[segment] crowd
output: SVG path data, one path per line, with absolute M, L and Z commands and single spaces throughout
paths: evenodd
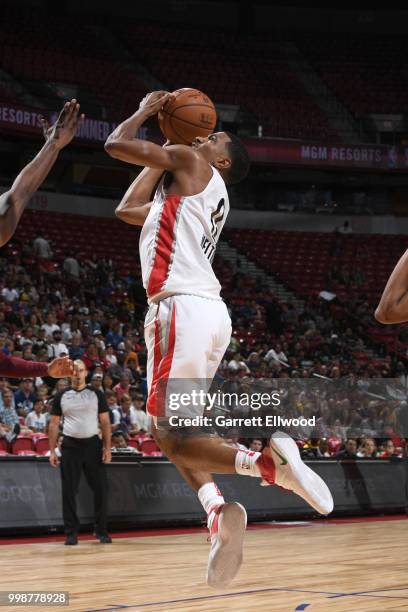
M 385 456 L 405 453 L 405 434 L 399 430 L 399 417 L 407 406 L 408 388 L 408 372 L 406 364 L 389 353 L 378 359 L 367 354 L 364 335 L 357 319 L 340 316 L 335 305 L 317 298 L 308 300 L 302 309 L 291 302 L 281 303 L 257 281 L 242 273 L 239 265 L 220 260 L 216 264 L 232 319 L 234 331 L 229 348 L 216 376 L 223 389 L 240 393 L 256 388 L 287 388 L 282 408 L 287 416 L 316 415 L 316 427 L 293 431 L 304 454 L 316 457 L 346 453 L 359 456 Z M 45 236 L 40 236 L 31 244 L 16 244 L 0 253 L 0 351 L 30 360 L 45 361 L 64 355 L 83 360 L 89 371 L 89 383 L 105 392 L 110 410 L 114 446 L 125 451 L 133 437 L 148 437 L 149 421 L 145 408 L 147 394 L 146 377 L 146 351 L 143 335 L 144 291 L 137 276 L 123 276 L 112 261 L 95 257 L 81 261 L 70 251 L 60 263 L 53 261 L 52 247 Z M 30 436 L 46 432 L 54 394 L 70 383 L 65 379 L 39 378 L 22 380 L 0 380 L 0 436 L 12 440 L 18 435 Z M 259 437 L 239 432 L 239 443 L 248 447 L 259 444 Z M 247 410 L 238 401 L 226 407 L 231 414 L 238 414 Z M 232 440 L 235 432 L 222 432 Z

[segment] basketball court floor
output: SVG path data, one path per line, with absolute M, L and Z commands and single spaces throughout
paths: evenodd
M 342 519 L 285 524 L 260 524 L 249 527 L 246 538 L 244 563 L 238 576 L 228 589 L 216 592 L 203 584 L 208 551 L 207 533 L 204 529 L 162 530 L 116 535 L 112 545 L 104 545 L 85 535 L 76 547 L 65 547 L 61 537 L 49 538 L 2 540 L 0 570 L 1 590 L 34 591 L 70 591 L 70 605 L 66 607 L 49 606 L 47 610 L 66 610 L 78 612 L 105 612 L 117 610 L 182 611 L 235 611 L 266 610 L 270 612 L 379 612 L 408 610 L 408 522 L 405 516 L 368 519 Z M 37 612 L 42 608 L 30 606 L 18 607 L 2 606 L 0 610 Z

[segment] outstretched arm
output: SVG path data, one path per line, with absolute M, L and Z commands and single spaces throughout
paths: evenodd
M 10 239 L 14 233 L 23 212 L 31 198 L 48 175 L 56 160 L 61 149 L 72 140 L 79 124 L 83 117 L 78 118 L 79 106 L 74 99 L 65 104 L 55 124 L 50 129 L 44 118 L 42 121 L 46 142 L 34 159 L 22 170 L 15 180 L 11 188 L 0 196 L 0 246 L 4 246 Z
M 0 351 L 0 376 L 16 378 L 29 377 L 41 377 L 48 376 L 56 378 L 61 378 L 71 376 L 74 370 L 73 362 L 67 357 L 62 357 L 54 359 L 51 363 L 28 361 L 21 358 L 8 356 Z
M 375 312 L 375 318 L 380 322 L 386 324 L 408 322 L 408 249 L 396 265 L 388 281 L 383 293 L 379 304 Z

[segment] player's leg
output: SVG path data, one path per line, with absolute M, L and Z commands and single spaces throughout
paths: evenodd
M 173 451 L 173 442 L 171 436 L 160 436 L 154 423 L 152 427 L 152 432 L 157 442 L 161 449 L 174 464 L 179 472 L 186 481 L 197 494 L 200 501 L 207 515 L 207 523 L 209 527 L 212 525 L 215 512 L 226 503 L 212 476 L 208 471 L 196 471 L 187 466 L 180 466 L 177 455 Z M 166 348 L 161 341 L 161 331 L 166 330 L 169 312 L 164 307 L 164 303 L 159 317 L 159 306 L 151 306 L 146 316 L 145 327 L 145 336 L 148 353 L 147 368 L 147 381 L 150 394 L 154 373 L 157 368 L 161 358 L 165 355 Z
M 275 432 L 272 436 L 268 445 L 261 453 L 235 449 L 224 442 L 220 437 L 203 437 L 195 436 L 195 438 L 170 436 L 167 442 L 167 452 L 170 459 L 177 458 L 178 465 L 182 468 L 186 467 L 198 471 L 207 471 L 213 473 L 236 473 L 247 476 L 262 478 L 262 484 L 276 484 L 299 495 L 321 514 L 327 514 L 331 512 L 333 507 L 333 501 L 329 489 L 322 479 L 301 460 L 297 446 L 290 436 L 282 432 Z M 157 439 L 160 440 L 160 432 Z
M 170 339 L 169 344 L 172 357 L 167 392 L 207 390 L 230 341 L 231 325 L 227 310 L 223 302 L 203 299 L 192 296 L 178 296 L 175 302 L 175 323 L 173 333 L 166 331 L 164 336 Z M 178 449 L 179 443 L 186 435 L 194 445 L 198 431 L 190 439 L 191 431 L 181 429 L 171 432 L 168 428 L 160 426 L 153 431 L 159 445 L 194 489 L 198 492 L 198 496 L 208 516 L 207 524 L 210 532 L 211 547 L 207 571 L 207 581 L 211 586 L 220 587 L 227 586 L 237 573 L 242 562 L 242 548 L 246 525 L 246 511 L 238 502 L 225 503 L 209 472 L 192 470 L 187 456 L 181 465 Z M 202 415 L 203 407 L 188 407 L 184 416 Z M 160 389 L 157 385 L 156 403 L 160 403 Z M 223 443 L 227 451 L 231 450 L 230 446 Z M 170 345 L 173 336 L 175 339 L 174 346 Z M 167 324 L 164 329 L 172 329 Z

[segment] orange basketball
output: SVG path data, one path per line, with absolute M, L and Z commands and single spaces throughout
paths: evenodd
M 190 88 L 184 88 L 173 91 L 174 98 L 166 103 L 163 108 L 158 114 L 159 126 L 165 137 L 171 141 L 172 143 L 190 145 L 197 136 L 206 137 L 213 132 L 217 121 L 216 109 L 210 98 L 205 94 L 198 90 Z

